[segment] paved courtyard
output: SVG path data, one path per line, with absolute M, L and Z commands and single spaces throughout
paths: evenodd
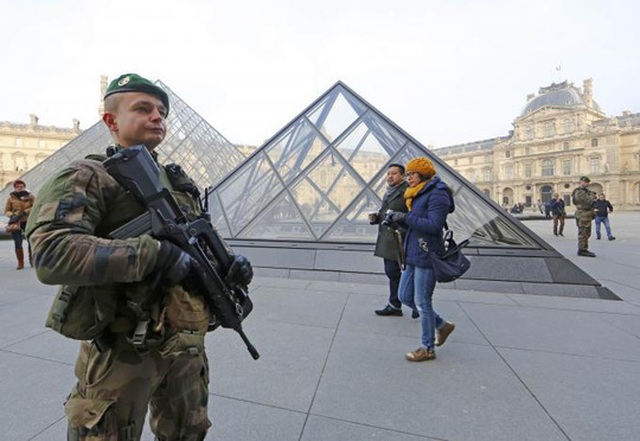
M 551 235 L 551 221 L 526 221 L 526 225 L 620 297 L 620 301 L 437 289 L 434 305 L 443 316 L 458 325 L 434 362 L 408 363 L 403 354 L 419 345 L 419 322 L 405 317 L 377 318 L 372 312 L 386 303 L 386 286 L 258 277 L 252 286 L 255 308 L 244 329 L 262 356 L 253 362 L 237 335 L 227 330 L 215 331 L 206 338 L 211 367 L 210 418 L 215 423 L 206 440 L 247 441 L 340 441 L 378 440 L 391 441 L 446 440 L 640 440 L 640 213 L 614 213 L 611 219 L 616 241 L 591 241 L 591 249 L 599 256 L 594 259 L 576 256 L 577 243 L 575 221 L 568 221 L 564 238 Z M 38 283 L 31 269 L 16 272 L 11 241 L 1 241 L 0 254 L 0 439 L 11 441 L 39 441 L 64 440 L 66 428 L 62 404 L 74 381 L 73 369 L 78 344 L 43 327 L 55 289 Z M 154 439 L 146 427 L 143 440 Z

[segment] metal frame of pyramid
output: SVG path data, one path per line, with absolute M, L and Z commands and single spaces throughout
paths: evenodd
M 180 164 L 187 174 L 202 188 L 214 185 L 244 160 L 245 154 L 233 145 L 167 86 L 158 79 L 155 83 L 167 92 L 172 107 L 167 118 L 167 134 L 164 140 L 156 149 L 160 163 L 164 164 L 174 162 Z M 99 121 L 25 174 L 21 177 L 27 184 L 30 191 L 37 195 L 39 189 L 56 171 L 75 160 L 81 159 L 90 154 L 104 154 L 107 146 L 113 144 L 109 131 L 103 122 Z M 0 200 L 5 200 L 13 189 L 8 186 L 0 192 Z
M 343 83 L 339 81 L 329 89 L 252 154 L 229 175 L 212 188 L 208 198 L 213 225 L 237 248 L 252 256 L 258 268 L 304 273 L 319 271 L 344 279 L 346 273 L 370 274 L 382 271 L 379 259 L 369 260 L 378 229 L 368 224 L 367 213 L 377 211 L 386 188 L 384 177 L 388 166 L 393 163 L 405 163 L 414 157 L 425 156 L 432 160 L 440 176 L 451 188 L 455 196 L 456 210 L 447 221 L 459 239 L 471 238 L 467 253 L 475 262 L 465 279 L 478 281 L 580 285 L 589 287 L 587 297 L 608 297 L 615 296 L 578 268 L 430 151 Z M 362 264 L 354 264 L 354 255 Z M 537 291 L 535 285 L 528 290 Z

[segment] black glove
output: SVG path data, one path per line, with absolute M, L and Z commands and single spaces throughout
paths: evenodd
M 16 215 L 11 215 L 9 218 L 9 223 L 15 223 L 19 221 L 19 217 Z
M 27 212 L 23 210 L 23 211 L 20 212 L 19 217 L 25 217 L 27 214 Z
M 171 242 L 164 240 L 161 243 L 157 258 L 156 269 L 160 275 L 161 281 L 171 286 L 177 285 L 190 275 L 196 263 L 187 253 Z
M 250 263 L 244 256 L 240 255 L 236 255 L 232 264 L 229 269 L 228 273 L 225 280 L 229 283 L 237 285 L 248 286 L 252 280 L 253 276 L 253 271 L 252 267 Z
M 388 224 L 394 223 L 396 224 L 405 223 L 407 215 L 406 213 L 396 211 L 388 210 L 386 213 L 385 222 Z

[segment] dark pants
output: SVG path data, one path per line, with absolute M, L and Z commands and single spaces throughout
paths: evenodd
M 11 233 L 12 238 L 14 242 L 15 247 L 16 251 L 18 249 L 22 249 L 23 247 L 23 234 L 26 227 L 26 222 L 21 222 L 20 224 L 21 230 L 16 232 Z
M 385 274 L 389 279 L 389 286 L 390 290 L 389 299 L 389 304 L 395 308 L 400 309 L 401 307 L 401 303 L 398 297 L 398 293 L 400 280 L 401 276 L 401 270 L 399 265 L 396 260 L 383 259 L 384 261 Z

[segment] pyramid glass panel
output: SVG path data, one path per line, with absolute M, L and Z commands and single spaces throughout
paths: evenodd
M 342 88 L 336 87 L 313 109 L 307 113 L 309 119 L 314 125 L 326 138 L 329 142 L 333 142 L 336 138 L 342 134 L 346 128 L 354 122 L 361 114 L 365 112 L 366 108 L 360 101 L 356 100 Z
M 173 162 L 180 164 L 190 177 L 202 188 L 214 185 L 245 159 L 245 155 L 228 141 L 192 109 L 177 95 L 161 82 L 156 80 L 156 84 L 167 92 L 171 105 L 171 109 L 167 118 L 167 133 L 164 141 L 155 149 L 160 163 L 167 164 Z M 21 177 L 29 184 L 29 189 L 37 195 L 38 190 L 53 174 L 74 160 L 81 159 L 90 154 L 104 154 L 106 147 L 113 143 L 110 133 L 102 121 L 99 121 Z M 4 189 L 1 196 L 7 198 L 11 189 Z
M 284 190 L 284 186 L 265 153 L 260 152 L 248 166 L 241 169 L 231 176 L 231 179 L 223 183 L 218 193 L 223 209 L 226 213 L 229 224 L 227 227 L 235 236 L 245 227 L 268 205 L 277 194 Z M 211 211 L 213 223 L 217 224 L 220 214 Z
M 263 148 L 273 163 L 276 170 L 285 183 L 289 183 L 317 157 L 328 147 L 326 141 L 306 118 L 301 118 L 280 136 Z
M 381 199 L 369 189 L 368 189 L 360 195 L 343 214 L 334 225 L 322 238 L 323 240 L 334 241 L 341 241 L 348 240 L 352 242 L 360 242 L 362 238 L 370 235 L 370 227 L 367 215 L 371 212 L 377 212 L 381 204 Z
M 450 167 L 345 85 L 339 82 L 306 109 L 288 126 L 284 128 L 238 168 L 233 176 L 226 178 L 213 189 L 214 193 L 226 192 L 225 197 L 221 197 L 222 209 L 229 216 L 231 238 L 255 239 L 269 239 L 269 231 L 280 240 L 306 240 L 307 231 L 302 226 L 310 226 L 313 237 L 309 242 L 369 244 L 376 243 L 377 228 L 368 224 L 367 213 L 378 210 L 387 187 L 385 178 L 388 166 L 393 163 L 405 164 L 415 157 L 425 156 L 432 160 L 440 176 L 453 190 L 457 209 L 448 219 L 449 226 L 455 229 L 458 240 L 470 237 L 472 246 L 480 248 L 538 250 L 551 248 L 524 227 Z M 264 166 L 260 154 L 266 154 L 273 165 L 274 177 L 262 178 L 259 185 L 274 185 L 273 191 L 247 184 L 248 178 L 238 179 L 234 177 Z M 233 197 L 245 200 L 249 198 L 261 207 L 272 207 L 270 214 L 261 214 L 258 220 L 239 234 L 233 223 L 236 218 L 251 218 L 257 211 L 248 206 L 234 211 L 229 209 L 240 204 Z M 280 227 L 281 223 L 297 224 L 302 229 L 294 231 L 288 224 Z M 276 202 L 267 200 L 270 193 Z M 246 195 L 254 191 L 258 197 Z M 288 202 L 293 206 L 286 208 Z
M 241 238 L 250 238 L 276 240 L 282 239 L 289 240 L 293 238 L 297 240 L 316 240 L 298 207 L 293 201 L 290 195 L 285 192 L 278 196 L 271 205 L 264 210 L 239 236 Z

